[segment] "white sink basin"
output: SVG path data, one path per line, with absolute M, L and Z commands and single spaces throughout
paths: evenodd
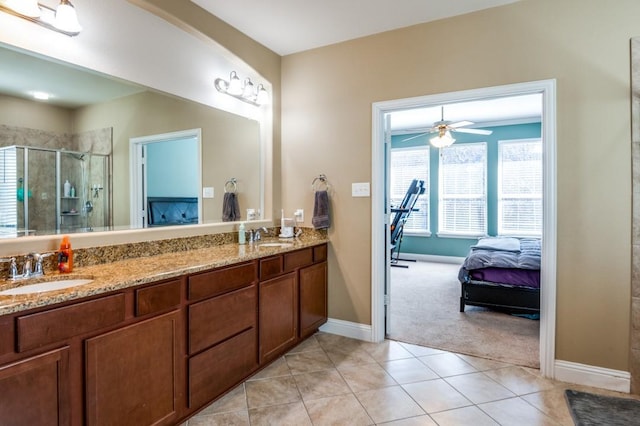
M 26 285 L 2 291 L 0 291 L 0 295 L 15 295 L 37 293 L 50 291 L 63 289 L 87 284 L 92 282 L 92 279 L 65 279 L 63 280 L 57 280 Z
M 283 242 L 267 242 L 263 243 L 259 243 L 258 246 L 261 247 L 289 247 L 293 246 L 293 243 Z

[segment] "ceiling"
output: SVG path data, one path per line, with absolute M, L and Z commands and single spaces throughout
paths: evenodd
M 468 128 L 501 125 L 540 122 L 542 115 L 542 94 L 528 94 L 517 96 L 503 97 L 490 99 L 424 107 L 395 112 L 391 113 L 391 129 L 394 134 L 413 133 L 429 130 L 433 123 L 442 119 L 453 123 L 461 121 L 472 121 L 475 125 L 464 126 Z
M 55 62 L 49 58 L 45 59 L 6 48 L 0 46 L 0 93 L 20 98 L 33 100 L 33 92 L 44 92 L 50 95 L 49 104 L 72 109 L 82 106 L 106 101 L 144 91 L 146 88 L 82 69 L 72 67 L 66 64 Z
M 301 6 L 301 0 L 272 0 L 268 2 L 241 0 L 231 2 L 219 0 L 192 0 L 277 52 L 285 53 L 307 49 L 373 33 L 508 3 L 516 0 L 395 0 L 391 2 L 387 0 L 329 0 Z M 0 93 L 30 99 L 33 91 L 42 91 L 51 94 L 50 104 L 72 108 L 129 95 L 145 90 L 143 87 L 106 77 L 100 74 L 32 55 L 27 55 L 12 49 L 3 49 L 0 44 Z M 445 105 L 444 119 L 453 122 L 465 120 L 475 122 L 478 126 L 498 122 L 532 122 L 540 119 L 542 106 L 539 94 Z M 395 112 L 391 116 L 392 130 L 396 133 L 409 133 L 428 129 L 436 121 L 441 119 L 441 105 L 432 105 L 427 107 Z M 357 27 L 351 24 L 358 21 Z
M 191 0 L 191 1 L 275 52 L 282 56 L 378 33 L 512 3 L 519 0 L 331 0 L 315 1 L 293 0 Z

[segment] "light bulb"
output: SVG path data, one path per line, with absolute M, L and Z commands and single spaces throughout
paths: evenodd
M 230 79 L 229 84 L 227 89 L 227 93 L 233 95 L 240 95 L 243 93 L 242 86 L 240 80 L 235 71 L 232 71 L 230 75 Z
M 256 97 L 255 96 L 254 86 L 250 79 L 246 78 L 245 80 L 243 92 L 242 96 L 247 99 L 252 100 Z
M 443 148 L 452 145 L 455 141 L 450 132 L 448 131 L 442 132 L 437 136 L 430 139 L 430 143 L 437 148 Z
M 257 93 L 256 102 L 256 103 L 260 105 L 264 105 L 269 103 L 269 95 L 268 93 L 262 84 L 259 84 Z
M 56 28 L 62 31 L 73 33 L 79 33 L 82 29 L 78 21 L 76 11 L 72 4 L 67 0 L 62 0 L 58 6 L 56 10 L 55 16 L 55 20 L 53 24 Z

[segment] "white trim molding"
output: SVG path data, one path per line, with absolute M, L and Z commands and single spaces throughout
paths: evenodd
M 402 253 L 401 251 L 400 255 L 401 259 L 406 259 L 427 262 L 432 262 L 462 265 L 465 259 L 464 257 L 460 257 L 439 255 L 433 255 L 410 253 Z
M 604 368 L 560 360 L 555 360 L 555 379 L 560 381 L 626 393 L 630 393 L 630 388 L 631 376 L 629 372 Z
M 384 234 L 385 224 L 385 163 L 384 159 L 385 123 L 385 116 L 395 111 L 460 102 L 537 93 L 542 94 L 542 123 L 544 192 L 543 201 L 543 223 L 541 273 L 540 370 L 543 376 L 554 379 L 556 323 L 557 215 L 556 130 L 556 80 L 543 80 L 445 93 L 396 100 L 376 102 L 372 104 L 372 136 L 371 227 L 371 289 L 372 337 L 374 341 L 382 341 L 385 337 L 385 313 L 384 304 L 386 264 L 389 260 L 390 251 Z
M 318 329 L 322 332 L 325 332 L 364 341 L 372 342 L 372 329 L 370 325 L 368 325 L 352 322 L 336 319 L 329 318 L 327 322 Z

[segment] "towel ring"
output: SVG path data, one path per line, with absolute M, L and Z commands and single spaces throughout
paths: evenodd
M 225 193 L 229 192 L 236 193 L 237 191 L 237 182 L 236 178 L 232 178 L 226 182 L 225 181 L 224 190 Z
M 319 175 L 319 176 L 313 179 L 311 186 L 313 192 L 320 190 L 324 190 L 328 191 L 330 188 L 330 186 L 327 181 L 326 175 L 322 174 Z

